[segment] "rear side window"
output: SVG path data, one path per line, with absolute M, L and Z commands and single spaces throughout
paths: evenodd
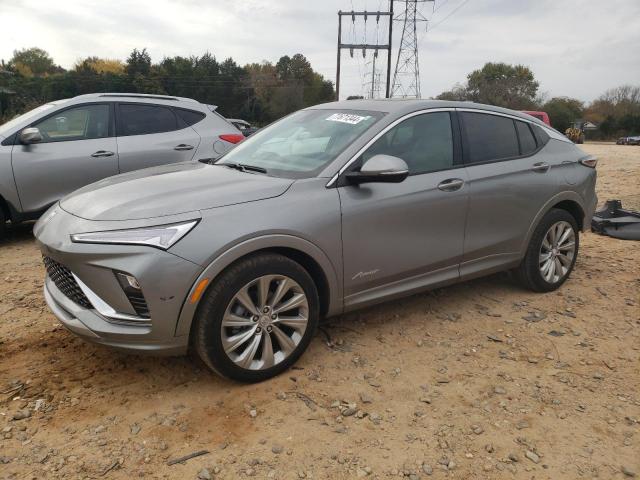
M 156 105 L 130 104 L 122 104 L 118 107 L 120 112 L 119 119 L 119 135 L 140 135 L 158 133 L 172 131 L 178 129 L 176 117 L 170 108 Z
M 203 120 L 206 116 L 206 114 L 197 111 L 182 109 L 174 109 L 175 113 L 182 122 L 185 122 L 180 126 L 183 128 L 186 126 L 191 126 Z
M 362 156 L 363 162 L 378 154 L 384 154 L 399 157 L 407 163 L 411 175 L 453 168 L 453 135 L 450 114 L 446 112 L 435 112 L 414 116 L 404 121 L 391 129 L 378 139 Z
M 521 155 L 526 155 L 531 153 L 535 151 L 537 147 L 536 141 L 530 128 L 528 124 L 524 122 L 516 121 L 516 127 L 518 135 L 520 142 L 520 151 Z
M 503 159 L 519 156 L 519 146 L 513 119 L 501 116 L 479 113 L 462 112 L 464 126 L 468 143 L 468 161 L 471 163 L 478 163 Z
M 533 131 L 537 141 L 538 145 L 541 146 L 546 145 L 546 144 L 550 138 L 543 128 L 537 125 L 532 125 Z

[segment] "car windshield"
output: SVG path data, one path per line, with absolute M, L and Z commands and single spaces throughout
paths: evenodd
M 256 133 L 223 156 L 216 164 L 242 166 L 266 171 L 268 175 L 292 178 L 308 178 L 316 175 L 342 152 L 345 148 L 373 125 L 383 114 L 379 112 L 348 110 L 311 109 L 299 111 Z
M 5 135 L 9 134 L 12 129 L 17 125 L 34 117 L 41 113 L 54 107 L 56 105 L 50 102 L 49 104 L 45 104 L 38 107 L 14 118 L 6 122 L 0 126 L 0 135 Z

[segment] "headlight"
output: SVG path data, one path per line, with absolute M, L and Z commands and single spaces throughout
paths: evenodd
M 72 234 L 71 237 L 72 242 L 81 243 L 116 244 L 130 244 L 151 246 L 165 250 L 169 248 L 187 234 L 198 222 L 197 220 L 187 222 L 149 227 L 132 229 Z

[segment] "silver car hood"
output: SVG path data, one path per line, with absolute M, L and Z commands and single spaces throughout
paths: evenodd
M 79 189 L 63 199 L 60 204 L 63 209 L 69 213 L 85 219 L 110 221 L 143 219 L 166 216 L 270 198 L 283 194 L 294 181 L 289 179 L 275 178 L 260 174 L 245 173 L 225 167 L 208 165 L 200 163 L 187 162 L 145 169 L 123 174 L 108 178 Z

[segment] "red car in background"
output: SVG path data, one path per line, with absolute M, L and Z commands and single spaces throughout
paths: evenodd
M 522 111 L 522 113 L 525 113 L 530 115 L 540 120 L 546 124 L 550 126 L 551 126 L 550 120 L 548 115 L 546 112 L 538 111 Z

